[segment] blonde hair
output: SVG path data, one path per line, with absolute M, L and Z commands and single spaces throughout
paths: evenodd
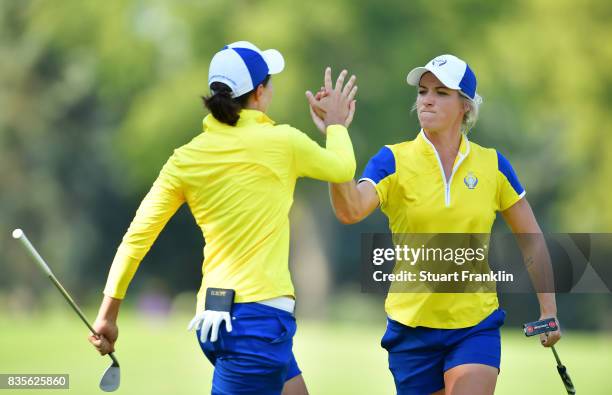
M 461 132 L 466 134 L 474 127 L 477 122 L 479 115 L 479 108 L 483 101 L 482 97 L 476 93 L 473 100 L 465 96 L 461 95 L 463 99 L 465 104 L 467 104 L 468 110 L 464 114 L 461 126 Z

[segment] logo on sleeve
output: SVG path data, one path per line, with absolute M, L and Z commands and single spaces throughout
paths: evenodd
M 465 177 L 464 180 L 464 182 L 468 189 L 473 189 L 477 186 L 478 182 L 478 178 L 472 173 L 474 172 L 469 171 Z

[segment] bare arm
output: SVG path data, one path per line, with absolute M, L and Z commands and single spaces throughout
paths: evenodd
M 368 182 L 362 182 L 358 184 L 353 180 L 348 182 L 338 184 L 330 183 L 330 194 L 332 206 L 338 220 L 344 224 L 353 224 L 359 222 L 373 212 L 380 203 L 379 198 L 373 185 Z
M 503 217 L 515 235 L 525 261 L 528 271 L 536 289 L 554 290 L 554 280 L 550 256 L 541 230 L 530 206 L 525 197 L 506 210 L 502 212 Z M 557 316 L 557 308 L 554 292 L 538 292 L 537 295 L 540 307 L 540 319 L 548 318 Z M 542 344 L 547 347 L 554 345 L 561 337 L 560 331 L 557 331 L 548 333 L 548 337 L 541 336 Z
M 347 127 L 351 124 L 355 111 L 356 102 L 354 98 L 357 90 L 355 83 L 356 77 L 352 76 L 343 89 L 342 85 L 347 74 L 346 70 L 342 71 L 334 89 L 331 80 L 331 70 L 328 66 L 325 72 L 324 85 L 315 96 L 309 90 L 306 94 L 310 105 L 310 111 L 313 121 L 320 131 L 325 133 L 326 126 L 341 123 Z M 379 204 L 379 198 L 373 185 L 367 182 L 357 184 L 355 180 L 340 183 L 330 183 L 330 195 L 333 208 L 337 218 L 344 224 L 352 224 L 360 221 L 371 213 Z M 338 99 L 346 96 L 345 100 Z M 320 117 L 321 112 L 324 116 Z
M 105 295 L 102 302 L 96 319 L 93 325 L 94 330 L 101 336 L 96 336 L 90 333 L 89 340 L 100 353 L 102 355 L 104 355 L 114 351 L 114 345 L 118 337 L 117 319 L 122 299 L 116 299 Z

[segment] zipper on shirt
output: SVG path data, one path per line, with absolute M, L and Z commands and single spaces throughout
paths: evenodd
M 441 172 L 442 180 L 444 185 L 445 195 L 445 207 L 449 207 L 451 200 L 451 194 L 450 189 L 452 182 L 453 177 L 456 171 L 460 165 L 469 153 L 469 143 L 466 138 L 467 149 L 466 150 L 466 154 L 462 154 L 461 152 L 458 152 L 459 158 L 453 167 L 451 174 L 447 182 L 446 177 L 441 159 L 434 145 L 429 141 L 424 132 L 421 130 L 424 140 L 430 145 L 434 152 L 440 168 Z

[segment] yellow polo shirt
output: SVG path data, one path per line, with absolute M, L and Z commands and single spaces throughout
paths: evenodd
M 374 185 L 380 201 L 381 209 L 389 219 L 390 231 L 395 234 L 454 233 L 490 233 L 497 211 L 505 211 L 523 197 L 525 192 L 508 160 L 494 149 L 484 148 L 470 141 L 463 135 L 451 176 L 447 183 L 441 161 L 433 145 L 422 130 L 414 140 L 383 147 L 368 163 L 359 182 L 370 182 Z M 497 295 L 493 293 L 394 293 L 390 292 L 386 298 L 385 309 L 390 318 L 408 326 L 420 326 L 449 329 L 469 327 L 477 324 L 498 307 Z
M 203 121 L 203 132 L 190 142 L 174 151 L 141 204 L 117 252 L 111 267 L 104 294 L 116 298 L 123 298 L 129 284 L 141 261 L 169 219 L 183 203 L 187 203 L 206 241 L 202 269 L 202 283 L 198 295 L 198 311 L 204 310 L 205 289 L 209 287 L 229 288 L 236 291 L 235 302 L 251 302 L 287 295 L 295 295 L 288 267 L 289 245 L 289 211 L 292 205 L 294 188 L 298 177 L 308 177 L 336 183 L 349 181 L 354 175 L 356 165 L 351 141 L 345 126 L 333 125 L 327 128 L 326 148 L 322 148 L 305 134 L 288 125 L 277 125 L 263 113 L 255 110 L 242 110 L 236 127 L 219 122 L 210 114 Z M 177 270 L 181 270 L 180 262 L 170 262 Z

